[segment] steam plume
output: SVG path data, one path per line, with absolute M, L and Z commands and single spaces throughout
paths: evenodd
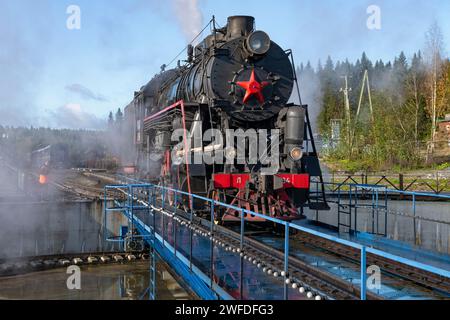
M 199 4 L 199 0 L 173 0 L 174 11 L 177 20 L 186 38 L 186 40 L 190 42 L 193 39 L 199 34 L 202 29 L 203 25 L 203 15 L 200 9 Z

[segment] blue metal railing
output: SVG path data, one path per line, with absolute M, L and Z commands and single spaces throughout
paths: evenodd
M 386 192 L 390 195 L 395 194 L 402 195 L 406 195 L 420 197 L 426 197 L 444 200 L 450 200 L 450 195 L 444 194 L 440 194 L 424 192 L 416 191 L 406 191 L 394 189 L 390 188 L 385 185 L 360 184 L 337 183 L 328 182 L 324 182 L 324 185 L 330 187 L 336 187 L 333 189 L 329 189 L 333 194 L 341 187 L 353 187 L 357 189 L 363 189 L 368 191 L 377 190 L 381 191 Z
M 347 214 L 350 219 L 350 227 L 351 231 L 358 232 L 358 209 L 371 209 L 372 222 L 371 233 L 379 235 L 387 236 L 388 220 L 389 215 L 408 218 L 412 220 L 413 224 L 413 239 L 417 239 L 416 221 L 421 221 L 446 225 L 450 225 L 450 220 L 435 219 L 418 214 L 417 203 L 425 201 L 431 201 L 446 202 L 450 201 L 450 195 L 423 192 L 405 191 L 389 188 L 383 185 L 357 184 L 336 183 L 324 182 L 327 193 L 329 203 L 337 204 L 337 209 L 338 223 L 339 225 L 342 214 Z M 410 205 L 406 212 L 402 212 L 390 209 L 389 202 L 391 196 L 396 196 L 396 199 Z M 384 232 L 379 233 L 379 213 L 384 214 Z M 315 220 L 319 222 L 319 211 L 315 210 Z M 371 203 L 366 201 L 359 203 L 360 200 L 371 200 Z M 315 181 L 316 190 L 320 182 Z M 350 212 L 347 212 L 342 208 L 346 208 Z
M 215 200 L 167 187 L 151 184 L 140 183 L 140 181 L 126 177 L 120 177 L 126 181 L 131 181 L 135 184 L 119 185 L 111 185 L 105 187 L 105 196 L 107 190 L 126 188 L 131 191 L 128 195 L 133 195 L 133 190 L 137 188 L 144 188 L 152 190 L 151 195 L 156 196 L 155 190 L 159 189 L 163 193 L 171 192 L 179 196 L 180 195 L 204 201 L 210 204 L 211 210 L 211 232 L 214 232 L 214 208 L 221 207 L 231 209 L 241 213 L 240 228 L 240 249 L 244 250 L 245 228 L 245 214 L 259 217 L 272 222 L 278 225 L 284 226 L 285 231 L 284 246 L 284 276 L 286 281 L 289 277 L 289 234 L 291 229 L 293 229 L 359 250 L 360 252 L 360 298 L 365 301 L 367 292 L 366 281 L 367 274 L 366 263 L 366 257 L 367 253 L 386 258 L 393 261 L 445 277 L 450 278 L 450 272 L 446 270 L 404 258 L 354 242 L 340 238 L 308 228 L 272 217 L 241 208 Z M 287 299 L 288 284 L 285 280 L 284 285 L 284 298 Z M 210 278 L 206 278 L 212 287 L 213 282 L 213 276 L 212 272 Z M 192 247 L 189 262 L 192 271 Z M 365 188 L 371 188 L 371 186 L 364 185 Z M 190 218 L 192 222 L 192 211 Z M 446 198 L 446 196 L 441 195 L 439 196 Z M 155 203 L 153 197 L 153 202 L 148 203 Z

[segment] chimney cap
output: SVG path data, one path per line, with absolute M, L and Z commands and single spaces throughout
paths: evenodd
M 227 37 L 230 38 L 234 38 L 247 35 L 254 31 L 255 19 L 255 18 L 251 16 L 241 15 L 235 15 L 237 16 L 232 16 L 228 17 L 227 33 Z

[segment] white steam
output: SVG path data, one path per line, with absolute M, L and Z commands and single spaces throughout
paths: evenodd
M 173 0 L 173 7 L 176 19 L 180 26 L 188 42 L 192 41 L 201 31 L 203 27 L 203 15 L 200 8 L 199 4 L 200 0 Z
M 297 69 L 299 85 L 300 92 L 303 104 L 308 105 L 309 116 L 311 123 L 313 133 L 318 133 L 318 128 L 317 123 L 318 117 L 322 109 L 322 88 L 320 80 L 316 74 L 313 70 L 306 70 L 306 69 L 302 72 L 298 69 Z M 294 91 L 291 97 L 291 101 L 298 104 L 300 101 L 295 87 Z

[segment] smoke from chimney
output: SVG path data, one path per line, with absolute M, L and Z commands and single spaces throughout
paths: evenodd
M 200 9 L 199 0 L 173 0 L 174 11 L 177 20 L 188 42 L 192 41 L 195 37 L 199 34 L 203 27 L 203 15 Z

